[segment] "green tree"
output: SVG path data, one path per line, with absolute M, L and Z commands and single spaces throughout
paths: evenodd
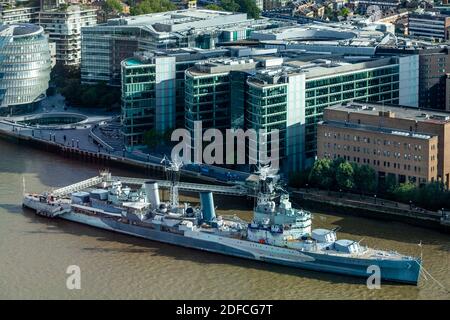
M 221 0 L 220 5 L 221 8 L 226 11 L 235 12 L 240 12 L 247 13 L 248 17 L 251 18 L 258 19 L 260 16 L 261 10 L 256 6 L 256 2 L 253 0 Z
M 416 191 L 416 185 L 410 182 L 405 182 L 407 183 L 402 183 L 394 188 L 392 192 L 396 200 L 398 201 L 407 203 L 412 200 L 415 199 Z
M 337 185 L 341 188 L 348 190 L 353 188 L 354 184 L 354 173 L 353 166 L 348 162 L 346 161 L 341 163 L 337 166 L 336 173 L 336 177 Z
M 224 11 L 224 8 L 216 4 L 209 4 L 204 8 L 211 10 L 220 11 Z
M 331 159 L 323 158 L 325 159 L 320 159 L 315 162 L 312 168 L 309 176 L 309 180 L 312 185 L 325 189 L 330 189 L 334 182 L 335 177 L 333 167 L 333 163 Z
M 222 0 L 220 4 L 221 7 L 226 11 L 235 12 L 239 11 L 240 7 L 234 0 Z
M 161 134 L 160 134 L 154 129 L 152 129 L 144 133 L 143 139 L 145 144 L 151 149 L 156 147 L 160 144 L 161 140 Z
M 350 10 L 347 8 L 345 7 L 341 9 L 339 15 L 345 17 L 346 17 L 350 14 Z
M 143 0 L 138 4 L 130 9 L 131 16 L 132 15 L 138 15 L 152 13 L 162 12 L 174 10 L 176 9 L 176 7 L 173 3 L 168 0 Z
M 86 106 L 97 107 L 98 95 L 96 88 L 94 86 L 86 88 L 84 86 L 83 88 L 81 96 L 81 105 Z
M 290 173 L 289 176 L 289 186 L 295 188 L 301 188 L 306 186 L 309 182 L 310 169 L 306 169 L 299 171 Z
M 253 0 L 237 0 L 237 4 L 239 5 L 239 10 L 237 11 L 241 12 L 248 13 L 247 14 L 249 18 L 258 19 L 260 16 L 261 10 L 256 6 L 256 2 Z
M 357 165 L 353 165 L 354 173 L 354 188 L 358 191 L 364 193 L 372 193 L 376 191 L 377 185 L 377 176 L 375 170 L 371 167 L 367 165 L 363 165 L 359 166 Z
M 102 9 L 105 13 L 122 12 L 123 8 L 122 3 L 118 0 L 107 0 L 103 3 L 102 8 Z
M 446 206 L 447 199 L 448 195 L 444 188 L 444 185 L 440 182 L 431 182 L 419 188 L 417 188 L 416 193 L 415 199 L 412 199 L 418 206 L 434 210 L 438 210 Z

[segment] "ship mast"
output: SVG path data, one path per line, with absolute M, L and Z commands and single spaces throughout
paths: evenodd
M 275 189 L 276 185 L 276 181 L 278 180 L 277 170 L 274 169 L 269 166 L 259 166 L 256 173 L 259 177 L 258 184 L 258 201 L 268 201 L 273 200 L 276 196 Z
M 161 163 L 165 163 L 165 171 L 167 175 L 167 178 L 170 183 L 169 194 L 170 204 L 172 208 L 179 208 L 179 200 L 178 185 L 180 177 L 180 169 L 183 165 L 182 160 L 178 157 L 170 161 L 165 155 Z

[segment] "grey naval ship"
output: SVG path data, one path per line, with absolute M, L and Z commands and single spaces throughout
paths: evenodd
M 178 199 L 178 191 L 176 175 L 179 165 L 171 162 L 167 170 L 172 171 L 172 178 L 167 179 L 170 193 L 169 202 L 160 201 L 158 182 L 148 181 L 133 188 L 114 177 L 108 172 L 102 172 L 99 176 L 62 189 L 41 194 L 24 194 L 23 205 L 40 215 L 64 219 L 108 230 L 152 240 L 211 252 L 298 268 L 367 278 L 372 274 L 368 271 L 369 266 L 378 266 L 383 280 L 417 285 L 421 269 L 421 259 L 403 255 L 393 251 L 385 251 L 369 248 L 356 241 L 341 239 L 337 239 L 336 230 L 322 229 L 311 229 L 312 216 L 310 212 L 292 208 L 288 193 L 279 188 L 279 176 L 267 167 L 261 167 L 257 173 L 258 179 L 253 219 L 249 224 L 235 216 L 216 216 L 212 192 L 200 192 L 200 206 L 194 207 L 187 203 L 179 204 Z

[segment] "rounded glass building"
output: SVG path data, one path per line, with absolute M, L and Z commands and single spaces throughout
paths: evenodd
M 10 115 L 29 112 L 35 109 L 38 105 L 40 101 L 46 97 L 46 92 L 50 78 L 51 64 L 50 50 L 47 37 L 42 27 L 31 24 L 17 24 L 15 25 L 6 25 L 0 26 L 0 115 Z

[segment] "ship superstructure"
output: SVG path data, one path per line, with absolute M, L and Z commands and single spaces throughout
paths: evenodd
M 169 200 L 161 202 L 158 181 L 146 181 L 140 185 L 128 185 L 104 172 L 99 176 L 78 184 L 83 190 L 66 187 L 65 192 L 58 191 L 45 193 L 41 195 L 31 194 L 25 195 L 23 204 L 41 215 L 60 218 L 130 235 L 172 244 L 244 258 L 306 269 L 365 277 L 369 276 L 368 267 L 375 265 L 380 268 L 382 279 L 417 284 L 421 266 L 420 259 L 402 255 L 398 253 L 371 249 L 351 240 L 337 240 L 336 230 L 320 229 L 311 229 L 312 215 L 307 211 L 293 208 L 289 198 L 289 194 L 280 187 L 278 175 L 268 167 L 260 168 L 258 174 L 259 180 L 252 222 L 246 222 L 235 216 L 216 216 L 213 195 L 206 185 L 200 192 L 200 206 L 193 206 L 188 203 L 179 204 L 178 193 L 178 176 L 181 163 L 168 161 L 167 170 L 168 174 Z

